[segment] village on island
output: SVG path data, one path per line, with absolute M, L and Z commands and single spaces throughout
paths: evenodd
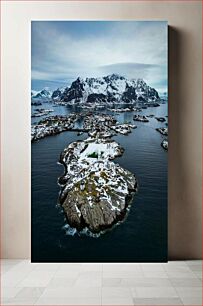
M 126 135 L 130 133 L 133 128 L 134 130 L 137 126 L 132 123 L 127 123 L 119 124 L 113 115 L 108 115 L 99 113 L 85 112 L 76 113 L 70 114 L 66 116 L 56 115 L 47 117 L 41 120 L 36 124 L 32 124 L 31 129 L 31 141 L 33 142 L 43 138 L 47 136 L 52 136 L 60 133 L 66 131 L 76 131 L 80 135 L 86 132 L 90 136 L 94 136 L 98 127 L 98 121 L 103 122 L 101 134 L 104 137 L 111 137 L 120 134 Z M 146 116 L 144 115 L 134 115 L 133 120 L 143 122 L 149 122 L 149 117 L 161 122 L 165 122 L 167 120 L 163 117 L 156 117 L 153 115 Z M 168 127 L 161 127 L 156 129 L 160 133 L 165 136 L 168 136 Z M 165 139 L 161 142 L 161 146 L 166 150 L 168 150 L 168 141 L 169 140 Z M 81 128 L 75 127 L 75 123 L 80 119 L 84 120 L 83 121 L 83 127 Z M 166 144 L 163 146 L 163 142 Z M 46 110 L 44 112 L 46 115 Z

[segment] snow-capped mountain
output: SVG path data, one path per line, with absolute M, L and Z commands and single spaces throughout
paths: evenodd
M 33 90 L 31 90 L 31 97 L 35 96 L 38 92 L 39 91 Z
M 54 100 L 60 100 L 62 95 L 64 92 L 64 91 L 68 89 L 68 87 L 63 87 L 59 88 L 54 91 L 53 92 L 51 98 Z
M 143 102 L 147 102 L 158 101 L 160 98 L 158 92 L 153 88 L 147 85 L 147 83 L 142 79 L 132 79 L 130 80 L 122 76 L 116 74 L 112 74 L 104 77 L 96 78 L 85 78 L 87 79 L 78 78 L 68 87 L 62 92 L 58 89 L 53 93 L 52 98 L 58 98 L 62 101 L 72 104 L 77 103 L 108 103 L 112 102 L 123 103 L 132 103 L 138 101 Z
M 51 99 L 52 95 L 52 91 L 51 91 L 47 89 L 44 89 L 42 90 L 38 92 L 37 92 L 33 90 L 31 91 L 31 95 L 32 99 L 43 99 L 48 100 L 46 99 Z

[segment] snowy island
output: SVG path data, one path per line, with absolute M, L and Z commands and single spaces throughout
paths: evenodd
M 47 136 L 52 136 L 61 133 L 61 132 L 70 130 L 74 127 L 74 123 L 78 118 L 77 114 L 71 114 L 68 116 L 61 116 L 59 115 L 46 117 L 46 118 L 31 126 L 31 141 L 33 142 L 43 138 Z
M 110 139 L 97 138 L 89 138 L 83 141 L 72 142 L 61 154 L 60 161 L 65 166 L 65 172 L 63 176 L 59 178 L 59 183 L 62 188 L 59 198 L 59 201 L 62 206 L 66 216 L 68 224 L 77 231 L 81 231 L 86 228 L 92 233 L 99 233 L 111 227 L 123 219 L 128 209 L 133 193 L 137 191 L 137 181 L 133 174 L 112 161 L 114 158 L 122 155 L 124 150 L 118 143 Z
M 149 121 L 146 116 L 142 115 L 144 116 L 140 115 L 135 115 L 133 118 L 133 120 L 143 122 L 149 122 Z
M 30 116 L 33 117 L 38 117 L 45 116 L 54 111 L 51 109 L 47 109 L 39 108 L 41 109 L 36 109 L 35 112 Z
M 166 139 L 164 139 L 161 144 L 162 147 L 167 151 L 168 151 L 168 140 Z
M 162 135 L 167 136 L 168 136 L 168 128 L 157 128 L 156 130 L 162 134 Z
M 31 128 L 31 140 L 32 142 L 45 138 L 43 137 L 51 136 L 67 131 L 76 131 L 79 135 L 85 132 L 88 133 L 89 136 L 94 137 L 99 133 L 100 137 L 109 138 L 118 134 L 126 135 L 130 133 L 132 129 L 136 128 L 136 126 L 132 124 L 128 123 L 122 124 L 118 124 L 117 120 L 113 116 L 105 114 L 98 114 L 89 112 L 87 113 L 76 113 L 65 116 L 56 115 L 47 117 L 36 124 L 33 124 Z M 75 127 L 75 124 L 78 119 L 83 119 L 83 124 L 82 128 Z

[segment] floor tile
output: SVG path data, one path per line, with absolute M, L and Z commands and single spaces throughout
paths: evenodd
M 53 279 L 51 279 L 47 286 L 47 288 L 51 289 L 52 287 L 53 289 L 62 288 L 73 287 L 75 285 L 76 279 L 77 278 L 70 278 L 60 277 L 62 278 L 57 277 L 53 277 Z
M 201 272 L 202 270 L 202 265 L 200 264 L 196 264 L 198 265 L 193 265 L 189 266 L 190 270 L 192 270 L 194 273 L 194 271 L 197 272 Z
M 31 297 L 27 298 L 14 298 L 10 299 L 7 301 L 6 302 L 4 305 L 24 305 L 28 306 L 33 305 L 37 302 L 38 298 L 36 297 Z
M 50 281 L 52 279 L 55 272 L 53 271 L 33 271 L 19 283 L 18 286 L 23 287 L 46 287 Z
M 157 287 L 159 288 L 153 287 L 136 287 L 133 292 L 133 297 L 150 298 L 168 297 L 167 298 L 179 297 L 176 291 L 173 287 Z
M 183 305 L 188 305 L 192 306 L 203 305 L 203 302 L 201 297 L 182 297 L 181 299 L 183 303 Z
M 121 278 L 102 278 L 102 287 L 122 287 L 124 286 L 125 288 L 125 283 L 124 285 L 122 281 L 124 280 Z
M 168 278 L 168 274 L 164 271 L 143 271 L 143 276 L 146 278 Z
M 16 296 L 21 289 L 22 288 L 10 287 L 2 287 L 1 290 L 1 297 L 4 299 L 8 298 L 12 298 Z
M 13 265 L 7 265 L 9 264 L 5 265 L 7 264 L 3 265 L 2 264 L 0 271 L 0 273 L 1 275 L 7 272 L 13 268 Z
M 202 295 L 202 287 L 176 287 L 175 289 L 180 297 L 182 298 L 183 297 L 189 297 L 187 298 L 194 297 L 201 297 Z
M 83 306 L 81 305 L 88 306 L 86 305 L 91 306 L 89 305 L 100 306 L 101 304 L 101 296 L 100 298 L 92 297 L 78 297 L 74 298 L 70 297 L 62 298 L 61 297 L 55 298 L 40 297 L 35 304 L 36 305 L 47 305 L 51 306 L 51 305 L 55 306 L 62 305 L 68 305 L 75 306 L 73 305 Z
M 27 276 L 32 272 L 33 268 L 31 265 L 25 263 L 25 262 L 22 261 L 17 264 L 13 266 L 13 268 L 6 272 L 1 276 L 1 279 L 3 286 L 16 286 Z
M 113 272 L 107 271 L 109 272 L 105 271 L 107 272 L 103 272 L 103 277 L 106 278 L 134 278 L 143 277 L 143 272 L 141 271 L 135 271 L 137 272 L 131 271 L 111 271 Z
M 38 298 L 41 296 L 44 291 L 45 288 L 41 287 L 25 287 L 23 288 L 17 293 L 16 298 L 31 298 L 29 297 L 33 298 L 37 297 Z
M 104 264 L 103 267 L 103 272 L 116 272 L 118 271 L 123 272 L 130 272 L 137 273 L 142 272 L 142 268 L 141 268 L 140 264 L 119 264 L 115 263 L 117 264 Z
M 194 274 L 197 278 L 202 279 L 202 272 L 193 271 Z
M 149 264 L 145 263 L 147 264 L 141 264 L 141 267 L 144 272 L 163 272 L 165 271 L 164 268 L 165 265 L 161 264 Z
M 183 305 L 183 303 L 181 299 L 179 298 L 134 298 L 134 305 L 148 305 L 152 306 L 161 305 L 163 306 L 168 305 Z
M 190 279 L 184 278 L 170 278 L 170 281 L 173 287 L 200 287 L 202 283 L 200 279 L 196 278 L 188 278 Z
M 169 279 L 150 278 L 140 278 L 132 279 L 134 278 L 131 278 L 127 279 L 122 279 L 122 280 L 121 284 L 126 283 L 127 286 L 132 287 L 171 287 L 171 283 Z
M 87 287 L 78 287 L 75 286 L 71 288 L 67 288 L 49 289 L 45 289 L 41 297 L 52 298 L 68 298 L 66 297 L 73 298 L 79 298 L 77 297 L 84 298 L 89 297 L 100 298 L 101 296 L 101 288 L 93 287 L 95 288 Z
M 186 265 L 166 265 L 164 268 L 165 271 L 168 272 L 183 272 L 190 273 L 191 271 L 190 267 Z
M 61 269 L 60 269 L 58 270 L 57 270 L 54 276 L 55 277 L 69 278 L 73 279 L 74 278 L 78 278 L 80 271 L 78 271 L 70 270 L 70 271 L 66 269 L 65 270 Z
M 79 277 L 75 282 L 75 286 L 82 287 L 93 287 L 91 288 L 97 287 L 101 287 L 102 285 L 102 278 L 81 278 Z
M 59 269 L 60 265 L 58 264 L 52 263 L 54 264 L 49 263 L 45 264 L 39 264 L 33 267 L 35 268 L 32 270 L 37 271 L 57 271 Z
M 169 278 L 188 278 L 186 279 L 191 278 L 197 278 L 197 276 L 191 271 L 192 272 L 173 271 L 174 272 L 170 271 L 171 272 L 167 271 L 167 274 Z
M 82 272 L 89 271 L 87 272 L 94 271 L 102 272 L 102 264 L 93 264 L 89 263 L 91 264 L 83 264 L 81 268 L 81 269 Z
M 84 267 L 88 267 L 84 264 L 71 264 L 61 263 L 63 264 L 59 264 L 58 271 L 68 272 L 66 273 L 68 273 L 72 271 L 73 272 L 82 272 L 84 268 Z
M 0 300 L 2 306 L 7 305 L 9 303 L 9 299 L 7 298 L 1 298 L 1 302 Z
M 132 297 L 127 297 L 123 298 L 119 297 L 112 297 L 114 298 L 110 297 L 102 297 L 102 305 L 106 305 L 111 306 L 111 305 L 120 306 L 118 305 L 122 306 L 126 305 L 127 306 L 134 305 L 134 302 Z
M 112 288 L 107 287 L 103 287 L 102 290 L 102 299 L 105 298 L 118 298 L 116 299 L 123 298 L 127 298 L 132 297 L 130 288 L 118 287 L 110 287 Z
M 84 272 L 80 272 L 78 276 L 79 278 L 86 279 L 98 278 L 102 278 L 102 272 L 100 271 L 82 271 Z

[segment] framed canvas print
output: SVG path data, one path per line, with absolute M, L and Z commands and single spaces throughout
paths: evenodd
M 31 143 L 32 177 L 31 186 L 32 194 L 31 211 L 32 229 L 31 262 L 167 262 L 167 173 L 168 123 L 167 26 L 167 21 L 79 21 L 31 21 Z

